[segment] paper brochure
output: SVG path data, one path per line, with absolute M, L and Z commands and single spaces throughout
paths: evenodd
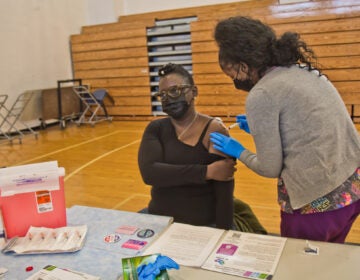
M 200 267 L 204 269 L 230 274 L 252 279 L 272 279 L 286 242 L 286 238 L 248 233 L 231 230 L 227 231 L 215 228 L 194 226 L 180 223 L 173 223 L 143 254 L 153 254 L 158 253 L 168 256 L 181 265 L 186 266 Z
M 102 278 L 81 272 L 63 268 L 60 268 L 53 265 L 48 265 L 42 269 L 25 280 L 80 280 L 99 280 Z
M 223 273 L 231 274 L 253 279 L 271 279 L 274 274 L 285 244 L 286 239 L 284 238 L 265 235 L 259 235 L 235 231 L 228 231 L 221 241 L 202 266 L 202 268 Z
M 178 264 L 188 266 L 201 266 L 213 249 L 224 232 L 224 230 L 206 227 L 194 226 L 178 223 L 173 223 L 145 252 L 147 254 L 161 253 L 175 260 Z

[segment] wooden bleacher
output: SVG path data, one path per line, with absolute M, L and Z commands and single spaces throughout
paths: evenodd
M 191 24 L 193 72 L 195 81 L 199 89 L 197 104 L 198 111 L 215 116 L 230 117 L 245 111 L 244 106 L 246 94 L 235 90 L 231 80 L 222 73 L 217 63 L 217 47 L 213 38 L 213 30 L 218 20 L 237 15 L 243 15 L 257 18 L 271 25 L 279 36 L 286 31 L 296 31 L 314 49 L 324 72 L 338 89 L 350 113 L 360 117 L 360 0 L 319 0 L 281 5 L 275 0 L 260 0 L 213 5 L 123 16 L 115 23 L 82 27 L 81 34 L 71 36 L 73 66 L 75 78 L 81 78 L 84 84 L 88 84 L 93 88 L 107 88 L 110 94 L 115 100 L 115 104 L 107 106 L 109 113 L 116 119 L 137 119 L 146 120 L 152 118 L 150 92 L 150 85 L 146 39 L 146 28 L 154 25 L 156 19 L 164 19 L 195 16 L 199 19 Z

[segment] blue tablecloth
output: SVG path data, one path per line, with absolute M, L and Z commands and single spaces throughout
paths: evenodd
M 122 274 L 121 259 L 125 257 L 140 255 L 152 241 L 156 239 L 166 228 L 172 221 L 171 217 L 160 216 L 121 211 L 81 206 L 73 206 L 67 210 L 67 222 L 69 226 L 86 224 L 88 228 L 87 238 L 84 246 L 80 251 L 72 253 L 48 254 L 26 255 L 0 254 L 0 267 L 4 267 L 9 270 L 5 275 L 5 279 L 12 280 L 23 280 L 39 270 L 46 265 L 51 264 L 63 268 L 67 268 L 98 276 L 105 280 L 117 280 Z M 140 229 L 151 229 L 156 233 L 152 236 L 147 238 L 139 238 L 136 233 L 132 235 L 120 234 L 121 238 L 119 242 L 113 243 L 108 243 L 104 241 L 104 237 L 115 232 L 119 226 L 134 226 Z M 122 244 L 130 239 L 146 241 L 147 245 L 140 250 L 121 248 Z M 27 272 L 26 267 L 33 267 L 33 271 Z

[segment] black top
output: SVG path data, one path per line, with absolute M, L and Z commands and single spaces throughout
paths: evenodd
M 177 139 L 176 132 L 169 117 L 157 120 L 152 121 L 145 130 L 140 147 L 138 157 L 139 168 L 143 179 L 146 184 L 152 185 L 151 194 L 151 200 L 149 204 L 149 213 L 153 214 L 170 216 L 174 217 L 174 222 L 186 223 L 196 225 L 215 225 L 219 228 L 230 229 L 232 225 L 233 209 L 233 200 L 234 180 L 225 182 L 210 180 L 206 180 L 207 165 L 213 162 L 224 158 L 215 154 L 209 153 L 202 143 L 205 134 L 212 119 L 211 118 L 203 131 L 197 143 L 194 147 L 186 144 Z

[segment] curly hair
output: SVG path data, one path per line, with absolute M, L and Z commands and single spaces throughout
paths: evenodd
M 294 64 L 304 65 L 310 71 L 318 68 L 316 55 L 311 48 L 309 48 L 305 42 L 301 40 L 298 33 L 290 32 L 286 32 L 279 38 L 277 38 L 272 28 L 258 20 L 252 19 L 248 17 L 236 16 L 221 21 L 215 26 L 214 36 L 219 48 L 219 62 L 222 66 L 228 64 L 233 65 L 243 61 L 250 67 L 258 69 L 260 74 L 264 73 L 268 67 L 277 66 L 284 66 L 288 67 Z
M 184 78 L 189 85 L 194 85 L 194 81 L 192 75 L 181 65 L 172 63 L 168 63 L 160 68 L 158 71 L 158 72 L 159 77 L 164 77 L 170 74 L 176 74 Z

